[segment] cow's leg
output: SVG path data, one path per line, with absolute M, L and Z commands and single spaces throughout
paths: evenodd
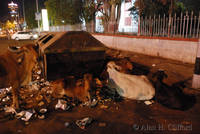
M 14 84 L 13 85 L 12 90 L 13 100 L 12 107 L 16 109 L 19 109 L 18 94 L 19 92 L 18 91 L 20 87 L 18 82 Z

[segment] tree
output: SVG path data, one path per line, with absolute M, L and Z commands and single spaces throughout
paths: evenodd
M 82 5 L 82 0 L 47 0 L 45 3 L 45 5 L 48 11 L 50 21 L 52 25 L 72 24 L 82 23 L 81 17 Z
M 99 2 L 101 2 L 103 4 L 101 9 L 99 11 L 103 14 L 102 19 L 103 24 L 104 28 L 104 32 L 112 33 L 116 31 L 117 30 L 120 18 L 121 10 L 121 6 L 122 0 L 99 0 Z
M 82 21 L 85 21 L 86 25 L 86 27 L 87 31 L 91 32 L 95 32 L 96 16 L 96 12 L 99 10 L 97 10 L 99 6 L 98 3 L 95 2 L 95 0 L 83 0 L 82 11 L 82 16 L 84 20 Z
M 164 14 L 167 15 L 184 10 L 184 8 L 183 3 L 177 0 L 136 0 L 133 7 L 130 10 L 133 15 L 148 16 L 153 16 L 157 14 L 164 15 Z
M 198 17 L 200 10 L 200 0 L 181 0 L 181 1 L 183 4 L 185 8 L 185 10 L 192 11 L 194 11 L 194 15 L 197 15 Z
M 36 1 L 34 0 L 24 0 L 25 14 L 26 22 L 29 29 L 35 28 L 39 25 L 37 25 L 37 21 L 35 20 L 36 6 Z M 39 13 L 43 7 L 44 9 L 44 1 L 46 0 L 38 0 L 38 3 Z

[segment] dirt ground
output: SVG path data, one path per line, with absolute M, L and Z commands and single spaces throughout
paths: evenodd
M 198 134 L 200 130 L 200 90 L 196 90 L 191 88 L 191 84 L 194 66 L 194 65 L 189 64 L 171 60 L 154 57 L 147 56 L 134 53 L 126 52 L 120 52 L 120 57 L 129 57 L 137 71 L 136 72 L 147 75 L 150 80 L 152 73 L 159 69 L 163 69 L 167 73 L 168 77 L 164 82 L 170 85 L 175 83 L 179 83 L 181 82 L 185 84 L 184 92 L 188 94 L 195 94 L 197 101 L 195 105 L 187 111 L 173 110 L 163 106 L 155 101 L 152 105 L 147 105 L 142 101 L 137 101 L 124 99 L 124 100 L 118 102 L 110 101 L 105 102 L 105 104 L 99 104 L 94 108 L 78 106 L 69 111 L 57 111 L 50 107 L 47 114 L 45 115 L 45 119 L 42 120 L 38 119 L 32 119 L 26 125 L 23 121 L 13 118 L 13 119 L 6 117 L 3 111 L 0 111 L 0 134 L 59 134 L 68 134 L 66 133 L 75 134 L 79 133 L 98 134 L 123 134 L 121 133 L 128 134 L 136 133 L 143 134 L 156 134 L 154 133 L 169 134 L 179 133 L 184 134 Z M 78 127 L 75 123 L 75 121 L 86 117 L 90 117 L 93 118 L 93 122 L 83 130 Z M 67 122 L 69 125 L 65 126 Z

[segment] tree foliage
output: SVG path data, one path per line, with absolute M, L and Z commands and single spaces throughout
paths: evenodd
M 178 0 L 136 0 L 133 7 L 130 10 L 133 15 L 148 16 L 152 16 L 160 14 L 161 15 L 167 15 L 175 13 L 180 14 L 181 11 L 184 11 L 185 8 L 182 2 Z
M 26 21 L 28 28 L 36 28 L 37 26 L 37 21 L 35 19 L 36 5 L 35 3 L 26 3 L 26 9 L 25 7 L 26 13 Z
M 102 6 L 99 11 L 102 11 L 100 12 L 104 15 L 101 17 L 104 27 L 104 32 L 115 32 L 115 29 L 116 31 L 119 23 L 121 12 L 121 2 L 122 4 L 123 0 L 99 0 L 98 2 L 102 3 Z
M 181 2 L 182 2 L 184 6 L 184 10 L 190 11 L 194 11 L 194 15 L 199 15 L 200 9 L 200 0 L 181 0 Z
M 74 24 L 82 22 L 82 4 L 82 0 L 47 0 L 45 3 L 45 5 L 48 11 L 50 21 L 52 25 L 70 24 Z
M 35 13 L 37 12 L 36 7 L 36 1 L 34 0 L 24 0 L 25 14 L 26 22 L 29 29 L 35 28 L 38 27 L 37 22 L 37 20 L 35 20 Z M 38 4 L 39 12 L 41 12 L 41 9 L 44 8 L 44 1 L 46 0 L 38 0 Z
M 14 29 L 15 27 L 15 26 L 14 22 L 12 22 L 8 20 L 7 22 L 6 20 L 5 28 L 8 29 Z

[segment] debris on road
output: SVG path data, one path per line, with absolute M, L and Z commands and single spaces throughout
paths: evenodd
M 12 107 L 5 107 L 4 110 L 6 113 L 16 114 L 16 110 Z
M 152 64 L 152 67 L 155 67 L 156 65 L 157 64 Z
M 28 111 L 22 111 L 16 114 L 16 116 L 17 118 L 27 122 L 28 120 L 29 122 L 29 120 L 35 112 L 35 110 L 30 110 Z
M 46 113 L 47 111 L 47 109 L 43 108 L 42 109 L 41 108 L 39 112 L 42 114 Z
M 42 119 L 41 120 L 45 118 L 45 115 L 38 115 L 38 119 Z
M 93 119 L 91 117 L 87 117 L 80 120 L 77 120 L 76 122 L 77 126 L 78 126 L 82 129 L 84 129 L 89 125 L 92 123 Z
M 61 100 L 59 99 L 57 104 L 55 106 L 56 111 L 57 109 L 68 110 L 69 108 L 68 104 L 67 106 L 67 101 L 63 100 Z
M 143 102 L 147 105 L 150 105 L 154 103 L 153 101 L 145 101 Z
M 108 106 L 106 105 L 101 105 L 100 108 L 103 109 L 108 109 Z

